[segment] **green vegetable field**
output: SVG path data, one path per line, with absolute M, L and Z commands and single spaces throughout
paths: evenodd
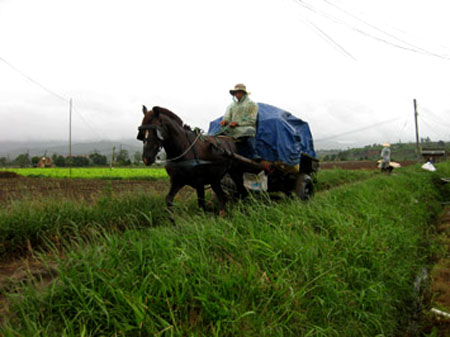
M 16 169 L 10 168 L 6 171 L 16 172 L 24 176 L 58 178 L 79 178 L 102 179 L 141 179 L 164 178 L 168 177 L 164 168 L 107 168 L 74 168 L 70 169 L 66 168 L 22 168 Z

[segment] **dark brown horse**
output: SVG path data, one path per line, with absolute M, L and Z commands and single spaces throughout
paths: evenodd
M 167 208 L 171 211 L 175 195 L 183 186 L 188 185 L 196 189 L 199 207 L 205 210 L 205 185 L 210 185 L 217 196 L 220 204 L 220 211 L 222 215 L 225 209 L 226 198 L 220 184 L 221 179 L 228 172 L 238 188 L 240 195 L 245 196 L 247 192 L 243 184 L 241 165 L 233 158 L 232 153 L 236 152 L 236 143 L 231 139 L 221 137 L 219 141 L 215 136 L 204 136 L 199 131 L 195 132 L 188 126 L 184 125 L 182 120 L 172 112 L 164 108 L 154 106 L 150 111 L 143 105 L 144 117 L 137 138 L 143 141 L 143 161 L 148 166 L 153 164 L 156 156 L 160 149 L 164 148 L 167 155 L 166 165 L 165 167 L 171 182 L 170 190 L 166 198 Z

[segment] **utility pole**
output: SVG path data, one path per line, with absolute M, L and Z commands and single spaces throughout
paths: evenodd
M 416 99 L 413 100 L 414 106 L 414 115 L 415 123 L 416 141 L 416 148 L 417 160 L 420 161 L 421 157 L 421 153 L 420 149 L 419 140 L 418 122 L 418 118 L 417 105 Z
M 113 166 L 113 163 L 115 159 L 115 146 L 113 146 L 112 151 L 111 159 L 110 163 L 110 167 L 112 170 Z
M 72 98 L 70 98 L 69 103 L 69 163 L 68 161 L 69 167 L 69 176 L 71 179 L 72 175 L 72 130 Z

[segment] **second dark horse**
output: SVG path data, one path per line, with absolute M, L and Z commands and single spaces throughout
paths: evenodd
M 195 132 L 188 126 L 184 125 L 182 120 L 172 112 L 164 108 L 154 106 L 150 111 L 143 105 L 144 116 L 137 138 L 143 142 L 143 161 L 148 166 L 153 164 L 156 156 L 160 149 L 164 148 L 167 155 L 166 170 L 170 178 L 170 190 L 166 198 L 167 208 L 171 211 L 174 197 L 183 186 L 188 185 L 196 189 L 199 207 L 205 210 L 205 185 L 210 185 L 217 196 L 220 204 L 220 213 L 223 214 L 225 209 L 226 197 L 221 187 L 220 180 L 228 172 L 238 188 L 240 196 L 244 196 L 248 193 L 243 185 L 243 176 L 240 163 L 231 155 L 237 151 L 235 142 L 231 139 L 221 137 L 219 141 L 215 136 L 203 136 L 199 132 Z

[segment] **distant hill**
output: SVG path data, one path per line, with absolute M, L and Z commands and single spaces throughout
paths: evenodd
M 69 146 L 67 141 L 43 141 L 15 142 L 9 141 L 7 142 L 0 142 L 0 157 L 8 157 L 12 159 L 16 158 L 19 154 L 29 153 L 30 157 L 48 155 L 56 154 L 65 156 L 69 154 Z M 133 139 L 122 139 L 124 140 L 111 141 L 107 140 L 92 142 L 76 142 L 72 143 L 72 155 L 81 155 L 93 153 L 95 151 L 108 157 L 111 155 L 113 147 L 116 147 L 116 152 L 122 148 L 128 151 L 131 156 L 136 152 L 142 152 L 142 143 Z
M 62 155 L 68 155 L 69 150 L 67 141 L 24 141 L 20 142 L 14 141 L 0 141 L 0 157 L 8 157 L 12 159 L 21 154 L 28 153 L 32 156 L 42 156 L 46 154 L 50 156 L 55 153 Z M 108 156 L 111 154 L 114 145 L 118 151 L 121 146 L 132 154 L 138 151 L 142 151 L 142 143 L 134 139 L 121 139 L 123 140 L 112 141 L 108 140 L 80 142 L 73 142 L 72 147 L 72 155 L 80 155 L 89 154 L 95 151 Z M 315 144 L 315 149 L 319 151 L 331 149 L 333 151 L 361 147 L 364 145 L 358 143 L 346 144 L 330 141 L 320 142 Z

